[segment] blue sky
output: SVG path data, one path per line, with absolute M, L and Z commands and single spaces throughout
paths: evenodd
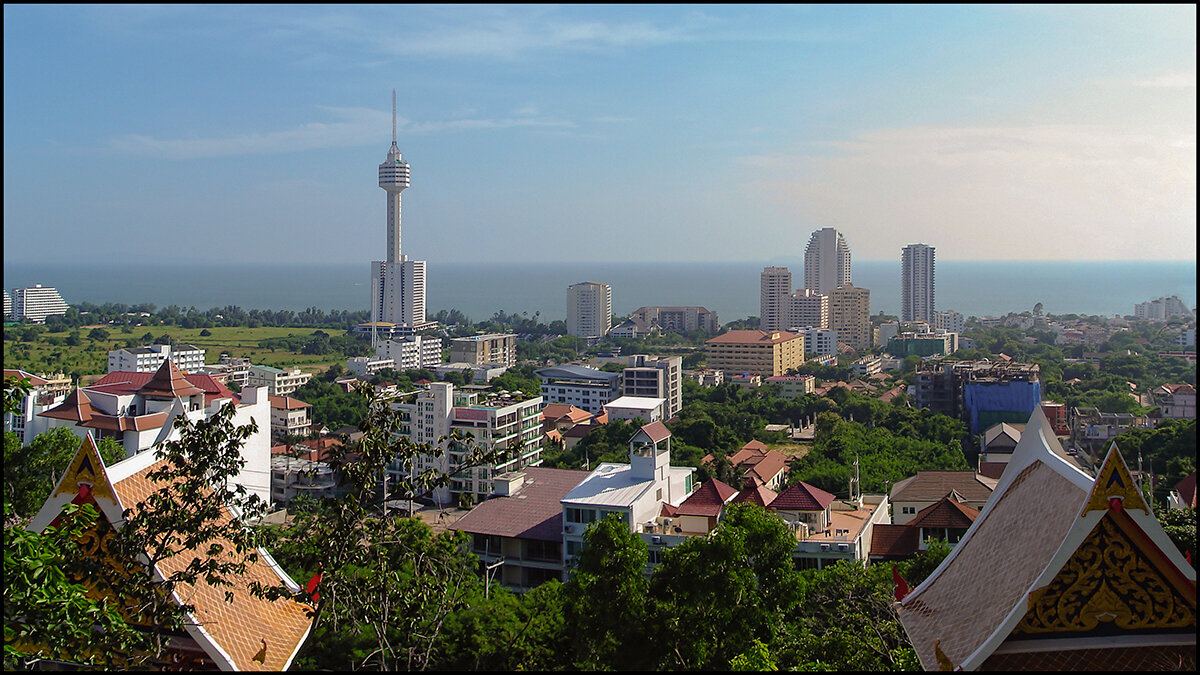
M 939 259 L 1196 260 L 1196 10 L 1194 6 L 400 6 L 4 6 L 4 259 L 122 260 L 133 254 L 174 261 L 365 262 L 384 255 L 384 192 L 376 186 L 376 169 L 391 142 L 391 90 L 398 90 L 399 148 L 413 169 L 403 211 L 405 253 L 430 261 L 770 260 L 800 257 L 810 231 L 829 225 L 842 231 L 857 259 L 898 259 L 902 246 L 920 241 L 937 247 Z

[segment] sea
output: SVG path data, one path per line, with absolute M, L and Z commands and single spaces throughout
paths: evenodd
M 442 262 L 430 260 L 427 273 L 427 313 L 431 316 L 441 309 L 456 309 L 478 322 L 500 311 L 537 317 L 542 323 L 566 318 L 566 287 L 577 282 L 596 281 L 611 285 L 614 314 L 625 315 L 644 305 L 699 305 L 717 313 L 722 323 L 759 315 L 759 278 L 764 265 L 789 266 L 796 286 L 802 285 L 803 269 L 801 262 L 636 262 L 584 263 Z M 189 264 L 4 262 L 3 282 L 6 289 L 40 284 L 57 288 L 68 304 L 83 302 L 170 305 L 203 310 L 234 305 L 244 309 L 331 310 L 366 310 L 369 306 L 369 264 L 293 263 L 205 263 Z M 935 276 L 935 309 L 954 310 L 967 316 L 991 316 L 1030 310 L 1038 303 L 1050 314 L 1131 315 L 1137 303 L 1175 294 L 1189 308 L 1196 308 L 1196 261 L 1145 262 L 963 261 L 937 261 Z M 900 314 L 900 265 L 898 259 L 852 262 L 852 283 L 870 290 L 870 313 Z

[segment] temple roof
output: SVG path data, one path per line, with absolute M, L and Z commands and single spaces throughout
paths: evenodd
M 897 606 L 898 615 L 925 669 L 939 669 L 942 657 L 963 670 L 978 669 L 1003 644 L 1007 666 L 1012 667 L 1014 654 L 1046 652 L 1045 638 L 1075 638 L 1082 633 L 1071 627 L 1082 621 L 1099 622 L 1107 637 L 1132 634 L 1111 622 L 1130 606 L 1110 588 L 1123 588 L 1115 583 L 1116 568 L 1093 563 L 1107 557 L 1091 551 L 1091 565 L 1063 571 L 1068 564 L 1080 565 L 1076 553 L 1101 531 L 1102 521 L 1120 522 L 1143 535 L 1129 535 L 1124 546 L 1138 557 L 1155 561 L 1165 586 L 1191 588 L 1191 642 L 1194 646 L 1195 574 L 1166 536 L 1139 495 L 1115 446 L 1095 481 L 1060 456 L 1063 452 L 1040 406 L 1033 413 L 1001 481 L 967 533 L 937 569 Z M 1072 602 L 1053 606 L 1064 623 L 1037 636 L 1041 644 L 1030 647 L 1027 613 L 1039 603 L 1052 604 L 1062 596 L 1060 571 L 1077 582 Z M 1083 643 L 1066 641 L 1053 646 L 1058 651 L 1082 650 Z M 1143 590 L 1141 584 L 1124 583 L 1130 594 Z M 1107 595 L 1096 591 L 1102 581 L 1111 585 Z M 1158 596 L 1140 607 L 1160 607 Z M 1082 580 L 1097 579 L 1095 588 L 1088 590 Z
M 83 423 L 90 421 L 95 413 L 87 396 L 78 386 L 57 406 L 40 414 L 40 416 L 74 421 Z
M 300 587 L 260 548 L 259 558 L 229 586 L 213 586 L 203 582 L 193 587 L 179 586 L 175 592 L 185 596 L 196 609 L 185 629 L 211 660 L 223 670 L 279 671 L 288 668 L 312 627 L 309 605 L 290 598 L 272 601 L 255 596 L 250 590 L 250 583 L 258 582 L 266 586 L 284 585 L 297 593 Z M 30 523 L 29 530 L 40 532 L 57 518 L 64 506 L 85 493 L 95 501 L 103 518 L 118 529 L 123 524 L 123 509 L 134 507 L 162 486 L 149 480 L 147 475 L 164 464 L 156 459 L 157 452 L 144 452 L 105 468 L 92 438 L 88 435 L 84 440 L 53 492 Z M 169 575 L 182 569 L 198 557 L 210 555 L 197 550 L 193 555 L 186 552 L 160 562 L 157 567 L 160 574 Z M 254 659 L 266 640 L 267 647 L 264 661 Z M 222 509 L 222 518 L 229 520 L 234 518 L 227 509 Z M 225 592 L 233 593 L 233 602 L 226 602 Z M 230 542 L 222 542 L 226 551 L 234 550 Z

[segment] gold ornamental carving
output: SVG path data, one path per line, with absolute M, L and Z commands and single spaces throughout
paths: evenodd
M 1041 635 L 1052 633 L 1081 633 L 1143 630 L 1148 629 L 1183 629 L 1195 626 L 1195 599 L 1181 592 L 1110 516 L 1104 516 L 1050 583 L 1030 594 L 1028 611 L 1014 630 L 1014 634 Z

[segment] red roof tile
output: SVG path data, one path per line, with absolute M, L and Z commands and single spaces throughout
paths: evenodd
M 715 478 L 704 483 L 677 507 L 677 513 L 682 516 L 717 516 L 725 504 L 737 495 L 737 490 Z
M 1175 488 L 1179 493 L 1184 504 L 1188 505 L 1195 506 L 1196 494 L 1196 473 L 1194 470 L 1191 474 L 1176 484 Z
M 82 422 L 90 421 L 95 413 L 87 396 L 78 386 L 65 398 L 63 402 L 51 409 L 40 413 L 40 416 Z
M 919 529 L 907 525 L 877 524 L 872 528 L 870 556 L 874 557 L 897 558 L 909 557 L 917 553 L 919 546 Z
M 964 529 L 969 528 L 979 514 L 979 510 L 970 507 L 952 498 L 949 495 L 919 511 L 915 518 L 907 523 L 908 527 L 923 528 L 937 528 Z
M 299 399 L 287 396 L 269 395 L 269 403 L 271 408 L 278 409 L 293 410 L 312 407 L 311 405 Z
M 148 396 L 187 397 L 203 393 L 203 391 L 189 382 L 172 360 L 168 358 L 145 384 L 138 389 L 138 393 Z
M 641 427 L 640 431 L 645 432 L 652 442 L 657 443 L 671 436 L 669 429 L 660 421 L 655 421 Z
M 772 510 L 807 511 L 821 511 L 827 508 L 835 499 L 834 495 L 825 491 L 802 482 L 798 482 L 789 486 L 776 497 L 768 507 Z
M 779 495 L 762 484 L 756 484 L 756 480 L 751 479 L 746 486 L 730 503 L 752 503 L 765 508 Z

